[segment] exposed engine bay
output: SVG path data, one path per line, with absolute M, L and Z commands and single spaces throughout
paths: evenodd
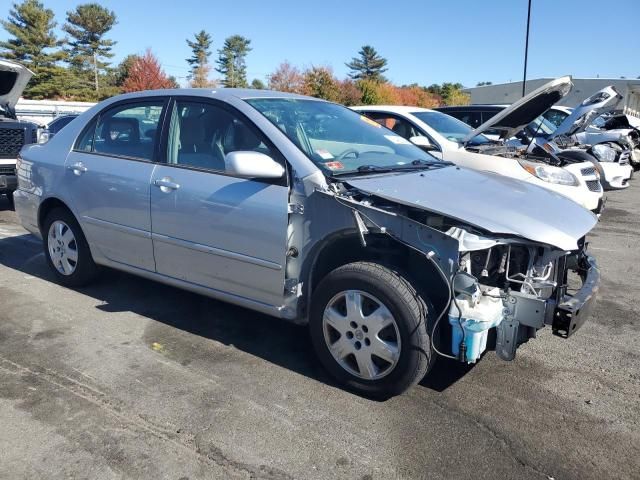
M 580 326 L 586 315 L 579 315 L 583 305 L 589 302 L 593 292 L 586 291 L 578 306 L 571 303 L 574 298 L 567 286 L 572 275 L 578 283 L 598 284 L 599 278 L 595 264 L 586 254 L 584 238 L 578 242 L 578 249 L 570 252 L 519 237 L 496 235 L 450 217 L 389 201 L 383 198 L 339 185 L 334 188 L 337 200 L 352 209 L 364 246 L 370 233 L 384 233 L 420 252 L 436 266 L 450 293 L 449 300 L 435 321 L 433 330 L 434 346 L 438 353 L 469 363 L 475 363 L 486 349 L 495 348 L 498 356 L 505 360 L 513 360 L 519 345 L 536 336 L 537 330 L 551 324 L 554 334 L 567 338 Z M 414 225 L 440 233 L 457 244 L 456 252 L 449 249 L 449 258 L 445 258 L 434 235 L 429 235 L 429 245 L 425 248 L 424 236 Z M 437 349 L 446 342 L 451 346 L 446 353 Z M 413 228 L 398 227 L 398 222 L 410 222 Z M 393 216 L 394 222 L 386 221 L 384 212 Z M 446 330 L 445 314 L 451 329 Z M 412 232 L 404 235 L 400 231 Z

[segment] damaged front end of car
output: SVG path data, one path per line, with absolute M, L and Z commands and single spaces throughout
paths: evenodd
M 377 192 L 367 188 L 359 188 L 348 182 L 332 184 L 324 191 L 318 190 L 308 198 L 310 209 L 324 212 L 327 230 L 343 229 L 346 222 L 356 234 L 363 251 L 380 251 L 381 239 L 404 248 L 423 261 L 410 260 L 410 268 L 435 270 L 438 275 L 427 280 L 424 289 L 444 291 L 443 300 L 431 315 L 429 328 L 434 352 L 468 363 L 477 362 L 486 350 L 494 349 L 502 360 L 514 360 L 518 346 L 535 337 L 539 329 L 549 325 L 556 335 L 567 338 L 583 324 L 595 299 L 600 279 L 595 259 L 587 254 L 584 234 L 561 245 L 552 245 L 509 232 L 497 233 L 474 222 L 470 223 L 442 212 L 430 209 L 427 201 L 422 205 L 391 199 L 381 187 Z M 387 251 L 379 255 L 382 260 L 389 259 L 389 244 L 385 242 Z
M 566 338 L 572 334 L 584 323 L 595 297 L 599 283 L 599 274 L 595 259 L 586 253 L 584 240 L 580 240 L 578 250 L 568 252 L 521 239 L 477 236 L 461 229 L 447 232 L 460 239 L 460 260 L 452 284 L 454 298 L 449 308 L 449 322 L 453 331 L 451 347 L 453 354 L 461 360 L 471 363 L 475 362 L 495 338 L 495 349 L 498 356 L 504 360 L 514 360 L 517 347 L 535 336 L 537 331 L 546 326 L 551 326 L 554 334 Z M 495 337 L 489 331 L 495 327 Z

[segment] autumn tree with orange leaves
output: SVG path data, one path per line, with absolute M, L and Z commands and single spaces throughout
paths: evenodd
M 136 57 L 129 68 L 128 75 L 123 84 L 123 88 L 124 92 L 130 92 L 159 89 L 173 88 L 176 86 L 174 80 L 170 79 L 162 69 L 157 57 L 152 53 L 150 49 L 147 49 L 143 56 Z

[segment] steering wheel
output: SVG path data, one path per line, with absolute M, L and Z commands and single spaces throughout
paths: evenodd
M 355 158 L 358 158 L 360 155 L 359 151 L 355 149 L 351 148 L 349 148 L 340 154 L 337 158 L 338 162 L 344 159 L 348 156 L 353 154 Z

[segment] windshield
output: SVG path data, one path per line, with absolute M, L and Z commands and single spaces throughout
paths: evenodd
M 553 133 L 554 133 L 557 128 L 558 127 L 543 116 L 540 116 L 528 124 L 525 128 L 531 136 L 543 136 L 547 137 Z
M 418 112 L 412 112 L 412 115 L 416 117 L 440 134 L 449 140 L 459 143 L 473 130 L 470 126 L 454 117 L 440 112 L 427 112 L 422 111 Z M 477 135 L 468 144 L 478 145 L 492 142 L 483 135 Z
M 320 168 L 332 175 L 359 172 L 382 170 L 392 170 L 443 162 L 428 154 L 405 139 L 368 118 L 339 105 L 326 102 L 302 99 L 276 98 L 258 98 L 245 100 L 281 130 Z

